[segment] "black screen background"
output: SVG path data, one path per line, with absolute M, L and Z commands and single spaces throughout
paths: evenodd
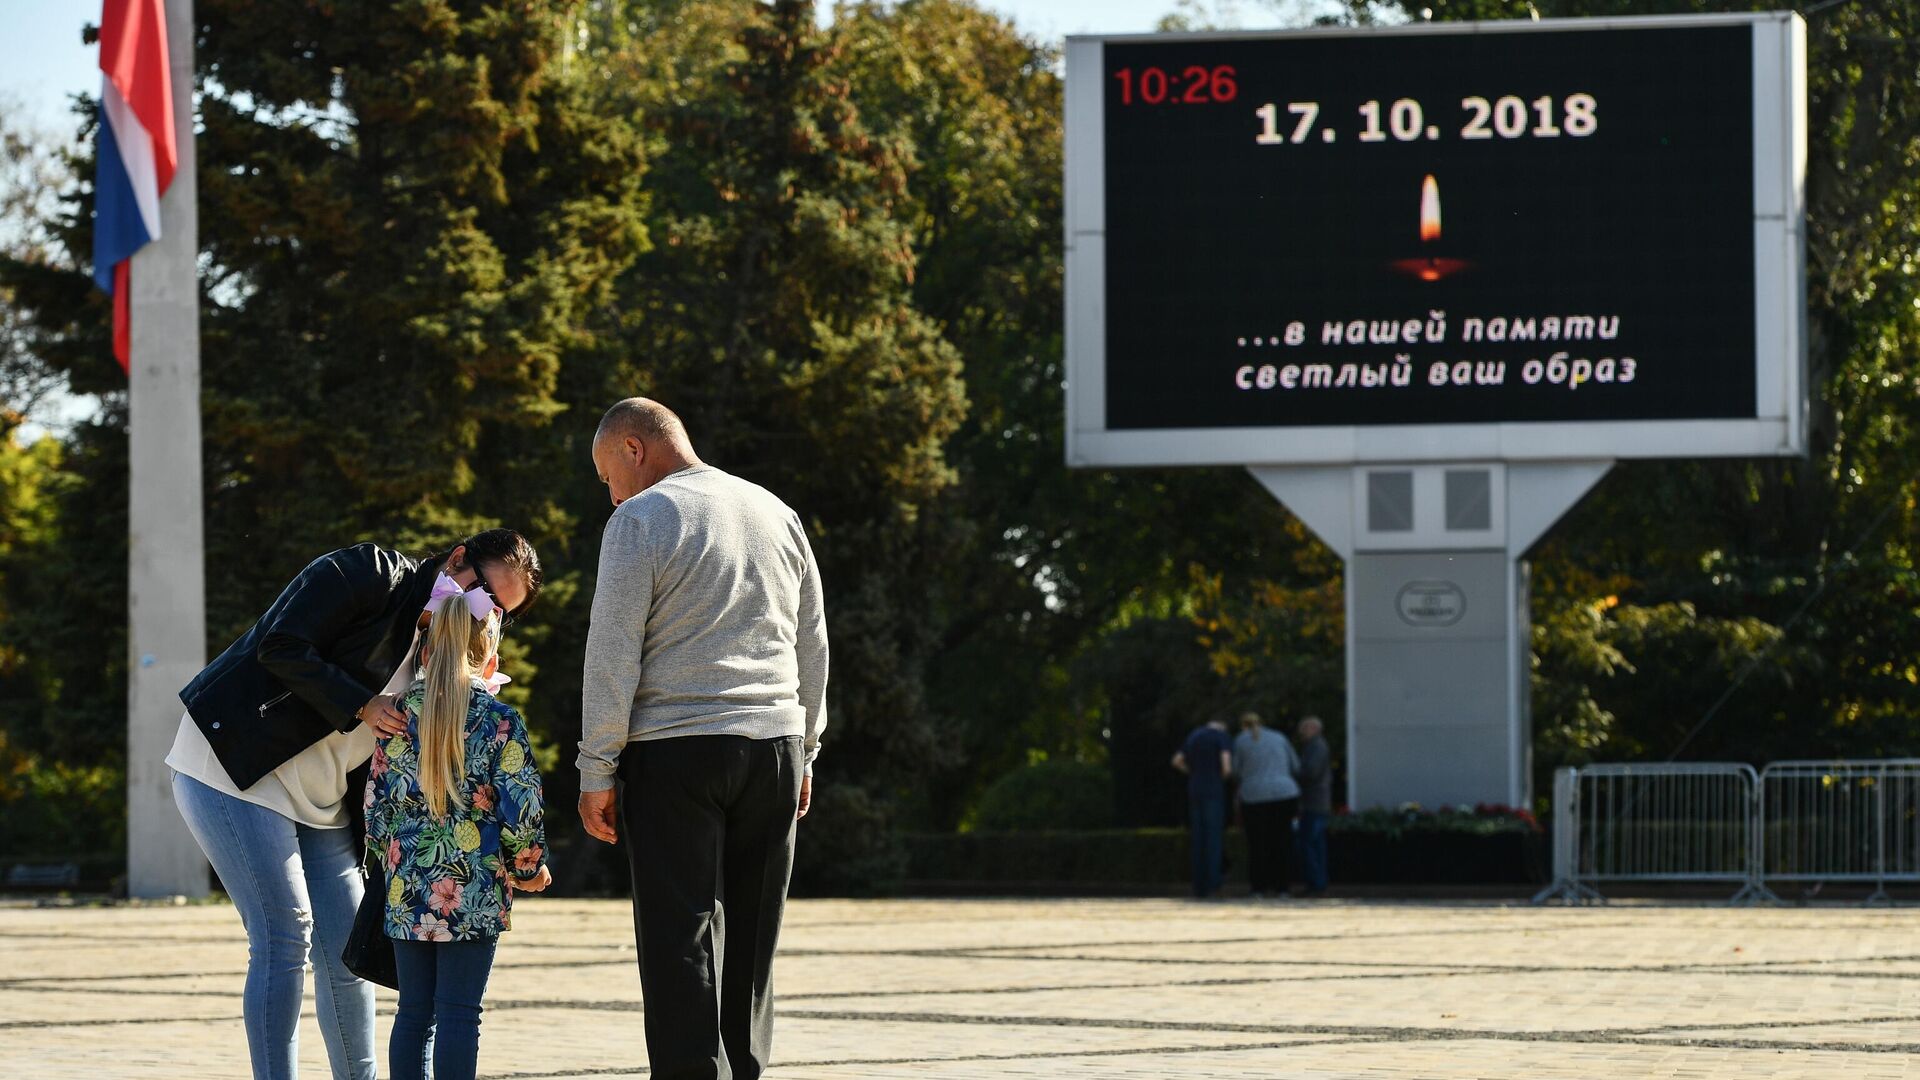
M 1111 429 L 1751 417 L 1755 415 L 1751 40 L 1748 26 L 1109 44 L 1105 45 L 1107 421 Z M 1586 137 L 1461 140 L 1463 96 L 1552 98 L 1562 127 L 1564 97 L 1578 91 L 1597 98 L 1598 131 Z M 1413 384 L 1403 387 L 1240 390 L 1234 376 L 1243 365 L 1388 364 L 1400 352 L 1412 356 Z M 1177 75 L 1192 65 L 1236 67 L 1239 94 L 1230 104 L 1144 104 L 1122 105 L 1116 70 L 1156 66 Z M 1466 318 L 1618 315 L 1621 333 L 1614 341 L 1499 343 L 1462 341 Z M 1444 344 L 1322 345 L 1323 321 L 1425 319 L 1432 308 L 1447 312 Z M 1520 366 L 1564 349 L 1574 358 L 1634 357 L 1632 384 L 1525 385 Z M 1419 100 L 1441 139 L 1361 144 L 1360 103 L 1377 98 L 1383 113 L 1401 96 Z M 1317 100 L 1337 142 L 1257 146 L 1257 106 L 1277 102 L 1283 135 L 1294 129 L 1288 101 Z M 1430 387 L 1430 364 L 1506 360 L 1504 385 Z M 1471 269 L 1435 283 L 1391 270 L 1392 261 L 1433 254 L 1465 260 Z M 1442 203 L 1442 240 L 1425 246 L 1418 236 L 1421 179 L 1435 174 Z M 1300 346 L 1239 346 L 1238 339 L 1281 335 L 1290 321 L 1306 324 Z

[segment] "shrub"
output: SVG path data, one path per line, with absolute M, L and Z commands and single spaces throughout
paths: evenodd
M 1000 778 L 983 793 L 973 826 L 979 831 L 996 832 L 1102 829 L 1111 823 L 1112 785 L 1110 774 L 1104 766 L 1068 760 L 1049 760 L 1023 767 Z
M 120 769 L 103 767 L 81 768 L 20 755 L 9 762 L 8 775 L 0 778 L 0 856 L 65 857 L 101 854 L 124 855 L 126 840 L 125 778 Z
M 886 805 L 859 786 L 829 784 L 816 790 L 809 814 L 800 824 L 791 890 L 796 895 L 819 896 L 866 896 L 888 892 L 906 873 L 906 854 L 891 826 Z
M 912 834 L 905 836 L 910 887 L 943 889 L 958 886 L 998 886 L 1010 891 L 1116 892 L 1176 891 L 1184 886 L 1188 873 L 1187 833 L 1179 829 L 1151 828 L 1070 832 L 978 832 L 962 834 Z M 1404 821 L 1402 811 L 1336 816 L 1329 845 L 1333 884 L 1520 884 L 1545 881 L 1547 836 L 1518 815 L 1458 813 L 1423 815 L 1426 820 Z M 1226 838 L 1229 882 L 1244 882 L 1247 859 L 1243 832 L 1232 828 Z
M 1137 888 L 1176 884 L 1185 880 L 1187 862 L 1186 831 L 1164 827 L 1126 830 L 1113 829 L 1075 832 L 977 832 L 962 834 L 913 834 L 905 837 L 909 853 L 909 877 L 916 881 L 945 884 L 990 883 L 1038 887 Z M 1230 859 L 1244 867 L 1244 848 L 1236 831 L 1228 837 Z

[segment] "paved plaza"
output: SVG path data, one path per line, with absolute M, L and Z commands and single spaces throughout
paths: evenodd
M 1920 911 L 1845 907 L 1773 909 L 1629 905 L 1575 909 L 1476 904 L 1181 902 L 1157 900 L 796 901 L 778 964 L 777 1078 L 1222 1077 L 1920 1077 Z M 176 907 L 0 908 L 0 1060 L 42 1079 L 246 1077 L 240 993 L 246 949 L 236 915 L 225 905 Z M 527 1080 L 644 1074 L 645 1055 L 628 909 L 622 901 L 529 900 L 520 905 L 493 976 L 481 1050 L 483 1076 Z M 307 1077 L 328 1075 L 310 1000 L 300 1047 Z M 382 1050 L 393 997 L 380 992 Z

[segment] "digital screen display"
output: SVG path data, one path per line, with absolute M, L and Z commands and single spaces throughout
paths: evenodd
M 1756 417 L 1753 35 L 1745 24 L 1614 30 L 1109 41 L 1104 45 L 1105 427 L 1113 430 L 1750 418 Z

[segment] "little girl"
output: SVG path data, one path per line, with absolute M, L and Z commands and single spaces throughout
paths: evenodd
M 497 666 L 502 617 L 482 590 L 461 593 L 455 585 L 450 595 L 436 588 L 422 645 L 423 672 L 402 697 L 408 730 L 377 745 L 366 794 L 368 854 L 381 859 L 388 879 L 384 930 L 394 941 L 400 1000 L 390 1042 L 389 1071 L 396 1080 L 425 1080 L 427 1043 L 433 1041 L 431 1072 L 439 1080 L 470 1080 L 475 1076 L 480 1008 L 499 934 L 510 927 L 511 888 L 537 893 L 552 882 L 546 861 L 541 784 L 524 723 L 516 711 L 486 692 Z

